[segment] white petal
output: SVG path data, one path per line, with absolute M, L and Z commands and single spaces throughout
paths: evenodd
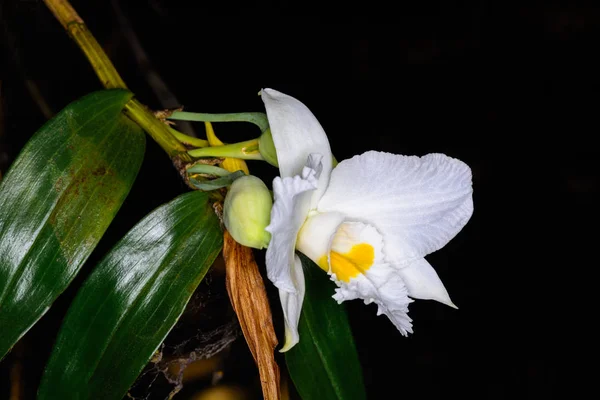
M 385 250 L 386 261 L 398 267 L 403 266 L 443 247 L 459 232 L 473 213 L 471 172 L 469 167 L 461 161 L 439 154 L 429 154 L 423 157 L 397 155 L 371 151 L 341 162 L 333 171 L 328 189 L 318 204 L 318 212 L 340 212 L 348 218 L 372 224 L 382 233 L 386 244 Z
M 335 281 L 340 288 L 336 290 L 336 294 L 332 297 L 341 304 L 343 301 L 352 300 L 358 298 L 364 299 L 364 303 L 367 304 L 374 302 L 378 305 L 377 315 L 385 314 L 399 331 L 402 335 L 406 336 L 410 333 L 413 333 L 412 324 L 412 320 L 408 315 L 408 305 L 414 301 L 410 299 L 401 277 L 397 274 L 397 270 L 394 269 L 385 264 L 380 264 L 371 268 L 372 271 L 366 275 L 360 275 L 349 282 Z
M 308 156 L 312 153 L 318 153 L 322 155 L 323 170 L 320 176 L 317 190 L 312 201 L 313 209 L 327 187 L 332 167 L 332 158 L 330 146 L 325 132 L 314 115 L 303 103 L 292 97 L 272 89 L 262 89 L 261 96 L 265 106 L 274 144 L 277 152 L 277 156 L 281 177 L 291 177 L 300 174 L 306 162 Z
M 398 270 L 399 275 L 403 278 L 410 296 L 419 299 L 428 299 L 435 300 L 454 308 L 457 308 L 451 300 L 445 287 L 432 266 L 424 259 L 418 259 L 407 266 Z
M 279 294 L 284 316 L 285 336 L 284 346 L 280 350 L 280 352 L 285 352 L 292 348 L 299 340 L 298 326 L 305 290 L 305 282 L 301 261 L 296 254 L 292 276 L 296 290 L 296 293 L 290 293 L 279 289 Z
M 308 218 L 299 232 L 295 248 L 308 257 L 324 270 L 330 272 L 329 266 L 327 261 L 332 239 L 339 226 L 344 220 L 345 217 L 339 213 L 332 212 L 330 213 L 319 213 Z M 325 260 L 325 265 L 322 264 Z
M 375 256 L 373 264 L 364 272 L 348 279 L 348 276 L 339 276 L 335 274 L 336 268 L 334 258 L 329 259 L 332 271 L 331 278 L 339 287 L 333 297 L 340 303 L 344 301 L 360 298 L 367 304 L 374 302 L 378 305 L 378 315 L 383 314 L 387 315 L 392 322 L 405 337 L 408 333 L 412 333 L 412 321 L 408 314 L 408 305 L 413 301 L 408 296 L 407 290 L 401 277 L 394 268 L 385 262 L 383 252 L 383 238 L 374 227 L 366 224 L 354 222 L 345 222 L 340 226 L 331 243 L 331 252 L 344 253 L 350 251 L 355 245 L 366 243 L 373 246 Z
M 305 166 L 301 175 L 283 178 L 278 177 L 273 180 L 274 203 L 271 212 L 270 224 L 265 229 L 271 233 L 271 238 L 266 254 L 267 277 L 280 289 L 291 293 L 296 292 L 291 271 L 294 266 L 295 246 L 298 232 L 307 217 L 310 206 L 310 200 L 313 192 L 317 186 L 317 171 Z

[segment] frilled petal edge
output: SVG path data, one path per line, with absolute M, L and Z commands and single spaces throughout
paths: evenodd
M 310 155 L 308 160 L 300 175 L 284 178 L 276 177 L 273 182 L 274 202 L 271 212 L 271 220 L 266 229 L 272 235 L 266 254 L 267 277 L 280 289 L 290 293 L 296 292 L 292 271 L 294 264 L 295 248 L 298 232 L 308 215 L 311 197 L 317 186 L 317 181 L 320 170 L 320 155 Z
M 339 227 L 331 243 L 329 256 L 330 274 L 331 278 L 339 287 L 333 297 L 340 303 L 347 300 L 358 299 L 363 299 L 366 305 L 375 302 L 378 306 L 378 315 L 385 314 L 401 333 L 405 336 L 412 332 L 412 320 L 408 315 L 408 306 L 413 300 L 408 297 L 408 292 L 402 278 L 394 267 L 386 263 L 383 251 L 384 245 L 382 236 L 373 226 L 357 222 L 344 222 Z

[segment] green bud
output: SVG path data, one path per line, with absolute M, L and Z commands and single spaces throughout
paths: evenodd
M 262 133 L 258 140 L 258 148 L 261 155 L 265 161 L 274 166 L 278 168 L 278 163 L 276 150 L 270 129 L 268 129 Z
M 231 185 L 224 202 L 223 218 L 225 226 L 233 238 L 239 243 L 245 246 L 260 249 L 266 248 L 270 241 L 271 235 L 265 229 L 270 222 L 270 216 L 272 205 L 272 200 L 270 192 L 261 179 L 251 175 L 247 175 L 236 179 Z

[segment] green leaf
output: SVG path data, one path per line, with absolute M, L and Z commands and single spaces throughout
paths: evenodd
M 366 399 L 361 369 L 345 309 L 332 298 L 336 286 L 322 270 L 306 257 L 300 255 L 302 262 L 306 284 L 306 292 L 302 308 L 299 326 L 300 342 L 286 353 L 286 361 L 290 375 L 302 399 L 307 400 L 317 399 L 322 400 L 334 399 L 339 400 Z
M 219 222 L 208 200 L 208 194 L 198 191 L 185 194 L 158 208 L 139 223 L 107 254 L 84 283 L 69 310 L 60 331 L 52 354 L 46 368 L 38 394 L 38 399 L 121 399 L 159 347 L 184 310 L 189 299 L 222 248 L 223 240 Z
M 35 133 L 21 152 L 0 184 L 0 360 L 10 349 L 50 307 L 53 302 L 67 287 L 97 244 L 128 194 L 142 162 L 145 146 L 144 132 L 120 112 L 132 95 L 129 91 L 115 89 L 92 93 L 70 104 Z

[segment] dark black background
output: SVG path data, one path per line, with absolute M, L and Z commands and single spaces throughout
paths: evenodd
M 597 57 L 600 9 L 587 3 L 540 2 L 509 6 L 500 2 L 418 2 L 410 7 L 385 8 L 370 2 L 329 4 L 286 1 L 249 3 L 149 0 L 122 2 L 123 9 L 155 68 L 188 111 L 204 112 L 263 111 L 258 92 L 263 87 L 275 88 L 300 99 L 314 112 L 328 134 L 336 157 L 340 160 L 370 149 L 418 155 L 439 151 L 467 162 L 473 170 L 475 212 L 470 222 L 450 244 L 427 258 L 441 276 L 459 311 L 428 301 L 417 301 L 410 307 L 416 333 L 405 339 L 385 317 L 376 317 L 375 308 L 357 301 L 347 304 L 370 399 L 417 399 L 467 398 L 471 399 L 554 398 L 565 379 L 559 367 L 576 367 L 561 360 L 581 341 L 589 315 L 583 313 L 585 284 L 593 275 L 593 264 L 585 257 L 596 236 L 585 232 L 593 223 L 589 210 L 598 187 L 596 145 L 600 64 Z M 1 0 L 2 43 L 0 69 L 3 128 L 0 132 L 0 170 L 5 171 L 26 141 L 46 120 L 24 83 L 32 80 L 54 113 L 80 96 L 102 88 L 87 62 L 40 0 Z M 146 213 L 186 190 L 162 150 L 148 139 L 146 159 L 131 194 L 92 259 L 105 251 Z M 72 1 L 139 100 L 155 109 L 162 108 L 126 42 L 109 1 Z M 32 395 L 73 288 L 69 290 L 26 338 L 25 376 L 28 397 Z M 223 141 L 250 139 L 256 134 L 254 127 L 234 124 L 216 127 Z M 245 371 L 236 370 L 231 379 L 254 372 L 240 340 L 236 348 Z M 268 181 L 275 171 L 253 161 L 249 168 Z M 0 388 L 8 383 L 10 356 L 0 364 Z

